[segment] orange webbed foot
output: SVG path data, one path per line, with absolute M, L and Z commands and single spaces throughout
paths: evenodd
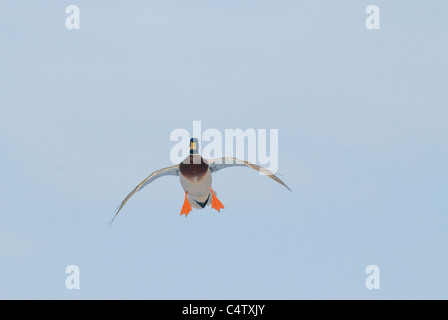
M 184 203 L 181 210 L 181 215 L 185 214 L 186 218 L 187 217 L 189 213 L 192 209 L 187 197 L 187 192 L 185 192 L 185 198 Z
M 219 212 L 220 212 L 220 209 L 224 209 L 224 206 L 216 196 L 212 189 L 210 187 L 211 195 L 212 193 L 212 198 L 211 207 Z

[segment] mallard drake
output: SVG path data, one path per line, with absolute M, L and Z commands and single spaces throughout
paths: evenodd
M 256 170 L 282 185 L 291 191 L 289 187 L 272 172 L 267 169 L 249 162 L 231 157 L 226 157 L 208 160 L 204 159 L 198 152 L 199 144 L 195 137 L 190 140 L 190 155 L 185 158 L 182 162 L 176 165 L 158 170 L 151 174 L 134 188 L 121 203 L 116 212 L 111 222 L 112 223 L 118 214 L 133 195 L 155 180 L 163 176 L 170 175 L 179 176 L 181 184 L 185 192 L 185 199 L 181 211 L 181 215 L 188 216 L 192 208 L 203 209 L 207 205 L 211 205 L 211 207 L 219 212 L 225 207 L 218 198 L 216 192 L 211 188 L 212 180 L 212 173 L 228 167 L 237 166 L 245 166 Z

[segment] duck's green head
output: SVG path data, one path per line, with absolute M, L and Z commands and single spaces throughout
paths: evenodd
M 190 154 L 198 154 L 199 143 L 197 138 L 191 138 L 190 141 Z

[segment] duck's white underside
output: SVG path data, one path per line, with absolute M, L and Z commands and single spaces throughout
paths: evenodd
M 197 204 L 194 200 L 202 203 L 205 202 L 210 195 L 210 190 L 212 181 L 211 172 L 212 171 L 208 170 L 205 177 L 204 177 L 199 181 L 194 177 L 193 182 L 187 179 L 180 175 L 180 182 L 183 188 L 187 193 L 187 197 L 192 207 L 199 209 L 203 208 Z M 211 204 L 211 198 L 210 198 L 207 205 Z

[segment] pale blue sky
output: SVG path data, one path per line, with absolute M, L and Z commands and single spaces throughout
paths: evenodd
M 39 298 L 264 299 L 337 298 L 381 299 L 404 298 L 447 298 L 448 206 L 448 1 L 210 1 L 87 1 L 52 1 L 0 1 L 0 298 Z M 192 120 L 201 120 L 204 128 L 279 129 L 279 171 L 293 193 L 248 169 L 236 168 L 217 173 L 212 182 L 226 208 L 219 214 L 209 209 L 192 212 L 187 218 L 179 216 L 184 194 L 176 177 L 163 177 L 137 194 L 122 211 L 111 229 L 107 225 L 119 203 L 135 185 L 154 170 L 170 165 L 170 132 L 177 128 L 192 129 Z M 81 9 L 81 30 L 70 31 L 65 28 L 65 8 L 74 3 Z M 66 265 L 77 264 L 81 271 L 81 289 L 75 292 L 65 289 Z M 381 269 L 381 290 L 366 290 L 364 269 L 372 263 Z M 381 30 L 365 29 L 365 7 L 374 3 L 381 9 Z

